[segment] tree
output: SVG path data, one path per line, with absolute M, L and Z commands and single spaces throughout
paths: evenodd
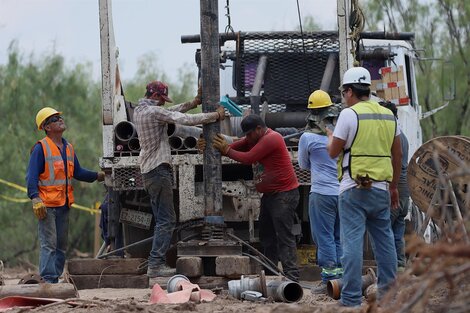
M 469 102 L 470 67 L 468 63 L 469 53 L 465 47 L 470 39 L 470 29 L 468 25 L 470 21 L 470 3 L 457 0 L 430 0 L 426 1 L 412 0 L 407 1 L 399 0 L 369 0 L 365 6 L 367 25 L 370 27 L 380 25 L 388 31 L 410 31 L 416 33 L 415 48 L 424 48 L 424 52 L 419 52 L 422 59 L 441 59 L 441 61 L 422 61 L 418 63 L 418 70 L 417 82 L 419 97 L 424 111 L 429 111 L 442 104 L 442 89 L 448 81 L 442 81 L 442 64 L 448 60 L 454 64 L 456 70 L 457 96 L 446 109 L 422 121 L 425 138 L 430 138 L 441 135 L 455 134 L 460 135 L 470 135 L 469 110 Z
M 313 16 L 305 16 L 302 23 L 302 30 L 305 31 L 310 32 L 317 31 L 321 30 L 321 26 L 317 23 L 315 21 Z M 297 28 L 298 31 L 300 31 L 300 24 Z

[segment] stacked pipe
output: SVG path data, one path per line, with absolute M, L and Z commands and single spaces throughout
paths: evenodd
M 195 149 L 197 144 L 197 140 L 202 133 L 202 129 L 198 127 L 194 126 L 189 126 L 177 124 L 168 124 L 167 135 L 168 133 L 170 147 L 174 150 L 178 150 Z
M 169 137 L 169 144 L 172 150 L 192 150 L 196 148 L 198 139 L 202 133 L 202 128 L 195 126 L 189 126 L 177 124 L 168 124 L 167 133 Z M 116 151 L 123 151 L 140 152 L 140 144 L 135 125 L 129 121 L 120 121 L 115 127 L 116 145 L 115 147 Z M 287 127 L 284 125 L 294 124 L 297 126 L 304 125 L 305 117 L 303 112 L 289 112 L 280 114 L 276 113 L 267 114 L 266 120 L 267 126 L 272 128 L 284 135 L 295 135 L 297 130 L 295 127 Z M 230 117 L 230 131 L 234 136 L 239 137 L 243 136 L 240 126 L 242 117 Z M 233 137 L 223 134 L 225 138 L 229 143 L 233 142 Z
M 120 121 L 115 127 L 116 146 L 115 147 L 116 151 L 129 151 L 136 152 L 140 151 L 140 144 L 135 126 L 132 122 L 128 121 Z

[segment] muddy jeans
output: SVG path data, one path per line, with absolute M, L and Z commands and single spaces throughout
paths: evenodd
M 289 191 L 262 195 L 259 219 L 259 234 L 260 240 L 263 250 L 263 254 L 276 264 L 280 259 L 285 275 L 296 282 L 299 278 L 299 272 L 297 263 L 296 240 L 295 236 L 292 230 L 295 218 L 295 210 L 299 201 L 299 192 L 297 188 Z
M 142 175 L 144 186 L 150 197 L 153 214 L 155 220 L 155 224 L 152 247 L 148 261 L 148 268 L 157 268 L 166 263 L 166 253 L 170 245 L 171 240 L 176 221 L 176 216 L 173 204 L 172 175 L 171 168 L 168 164 L 162 164 L 153 170 Z

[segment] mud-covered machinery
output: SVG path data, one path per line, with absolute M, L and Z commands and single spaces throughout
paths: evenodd
M 227 111 L 227 117 L 221 125 L 221 131 L 228 136 L 240 136 L 240 112 L 249 108 L 263 117 L 267 126 L 290 138 L 286 141 L 300 185 L 299 189 L 301 196 L 297 211 L 303 234 L 302 243 L 311 243 L 308 219 L 308 198 L 310 187 L 310 172 L 299 169 L 297 161 L 297 137 L 291 135 L 301 132 L 307 124 L 307 100 L 312 90 L 321 89 L 328 92 L 338 104 L 341 98 L 339 90 L 341 75 L 340 69 L 346 70 L 349 65 L 344 59 L 344 51 L 349 51 L 344 43 L 345 39 L 338 31 L 322 31 L 318 32 L 244 32 L 219 34 L 221 86 L 221 91 L 239 110 Z M 122 236 L 128 253 L 136 257 L 146 257 L 151 246 L 150 239 L 154 223 L 148 196 L 144 190 L 137 160 L 140 148 L 132 119 L 134 104 L 126 101 L 118 67 L 118 52 L 114 39 L 110 0 L 100 0 L 101 58 L 102 62 L 103 152 L 100 164 L 107 174 L 105 183 L 109 191 L 109 236 L 113 239 Z M 172 150 L 174 200 L 178 223 L 174 242 L 197 236 L 216 236 L 230 227 L 238 237 L 253 243 L 257 242 L 257 220 L 260 198 L 254 187 L 252 168 L 222 157 L 221 186 L 224 229 L 216 229 L 213 233 L 201 231 L 201 221 L 204 217 L 204 190 L 203 157 L 195 148 L 195 141 L 202 128 L 169 125 L 168 131 Z M 417 58 L 416 51 L 409 42 L 413 39 L 413 34 L 364 33 L 361 36 L 357 54 L 359 61 L 373 73 L 374 86 L 378 94 L 388 100 L 397 102 L 400 126 L 410 141 L 410 155 L 421 145 L 421 130 L 419 124 L 421 112 L 417 97 L 413 59 Z M 181 38 L 182 43 L 200 43 L 200 35 L 188 35 Z M 196 66 L 201 64 L 201 52 L 196 50 Z

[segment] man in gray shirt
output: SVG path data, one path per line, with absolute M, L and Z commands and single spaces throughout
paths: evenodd
M 169 247 L 176 221 L 176 217 L 173 204 L 172 175 L 171 166 L 171 153 L 167 133 L 168 123 L 191 125 L 205 124 L 223 120 L 225 116 L 224 108 L 220 106 L 216 112 L 189 114 L 182 113 L 198 106 L 201 102 L 200 93 L 191 101 L 165 108 L 162 106 L 167 102 L 173 102 L 168 96 L 168 87 L 165 83 L 158 81 L 153 81 L 147 84 L 145 98 L 139 100 L 139 104 L 134 111 L 134 120 L 139 138 L 141 148 L 139 160 L 144 186 L 150 197 L 152 210 L 155 220 L 155 226 L 152 247 L 148 261 L 148 268 L 147 275 L 151 278 L 159 276 L 170 276 L 174 274 L 174 270 L 166 265 L 165 255 Z

